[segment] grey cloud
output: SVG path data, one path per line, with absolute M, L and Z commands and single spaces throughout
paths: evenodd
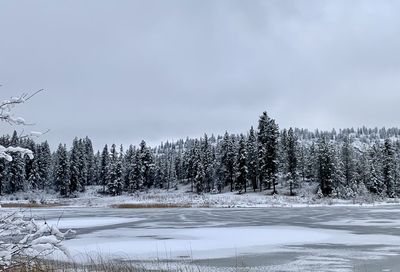
M 204 133 L 243 132 L 256 123 L 260 113 L 265 109 L 276 118 L 281 127 L 293 126 L 325 129 L 364 125 L 396 126 L 400 111 L 396 105 L 400 98 L 399 85 L 400 56 L 397 52 L 400 44 L 398 9 L 400 5 L 397 1 L 302 1 L 287 0 L 263 1 L 186 1 L 174 0 L 98 1 L 4 0 L 0 7 L 0 81 L 4 86 L 0 88 L 1 97 L 7 97 L 24 91 L 45 88 L 46 92 L 18 109 L 18 113 L 37 123 L 34 130 L 50 128 L 52 132 L 45 136 L 54 145 L 61 141 L 69 143 L 74 136 L 91 136 L 97 148 L 109 142 L 137 144 L 142 138 L 152 142 L 189 136 L 200 136 Z M 14 128 L 0 124 L 1 131 L 8 132 Z

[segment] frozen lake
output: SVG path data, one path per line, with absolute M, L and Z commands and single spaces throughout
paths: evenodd
M 65 241 L 66 245 L 77 260 L 83 255 L 96 255 L 100 253 L 111 258 L 135 260 L 144 262 L 156 259 L 181 260 L 194 263 L 198 266 L 203 266 L 211 271 L 229 271 L 230 268 L 243 267 L 252 271 L 396 271 L 400 265 L 400 206 L 383 206 L 381 207 L 326 207 L 280 208 L 224 209 L 119 209 L 73 208 L 41 209 L 33 210 L 33 214 L 39 219 L 46 219 L 49 223 L 58 224 L 62 228 L 74 228 L 77 232 L 76 239 Z

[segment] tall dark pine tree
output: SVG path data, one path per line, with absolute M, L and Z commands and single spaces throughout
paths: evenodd
M 141 141 L 139 149 L 140 158 L 140 162 L 142 169 L 142 174 L 144 181 L 144 185 L 146 188 L 150 188 L 153 184 L 154 180 L 154 161 L 150 148 L 147 147 L 145 141 Z
M 70 191 L 69 189 L 70 187 L 70 179 L 69 174 L 70 168 L 67 149 L 65 145 L 60 144 L 56 152 L 55 156 L 55 160 L 54 179 L 56 190 L 60 192 L 60 195 L 64 196 L 68 196 Z
M 111 155 L 110 160 L 110 168 L 108 184 L 107 185 L 108 193 L 114 196 L 116 195 L 120 195 L 122 191 L 123 183 L 122 162 L 122 155 L 118 155 L 115 144 L 113 144 L 110 151 Z M 121 152 L 122 153 L 122 149 Z
M 258 154 L 257 156 L 258 148 L 258 144 L 254 129 L 251 127 L 247 141 L 247 145 L 248 165 L 248 178 L 251 183 L 253 189 L 255 192 L 258 188 L 257 180 L 258 172 Z
M 304 180 L 305 182 L 306 176 L 307 163 L 306 148 L 304 144 L 299 144 L 301 145 L 298 145 L 297 157 L 299 174 L 303 182 Z
M 213 157 L 211 145 L 208 138 L 207 134 L 205 134 L 203 139 L 201 141 L 201 146 L 202 162 L 204 167 L 205 177 L 205 190 L 206 192 L 210 192 L 212 188 L 213 170 Z
M 355 190 L 356 182 L 356 166 L 354 150 L 351 144 L 349 137 L 348 136 L 344 138 L 343 144 L 341 150 L 341 155 L 340 159 L 342 164 L 341 163 L 343 170 L 342 169 L 345 186 L 346 186 L 348 190 Z
M 37 161 L 40 156 L 39 152 L 40 152 L 39 148 L 38 147 L 34 142 L 33 140 L 29 139 L 24 139 L 21 143 L 24 147 L 29 149 L 30 150 L 34 153 L 34 157 L 35 158 L 31 159 L 27 157 L 24 158 L 25 173 L 24 182 L 24 190 L 38 189 L 39 184 L 40 180 L 40 177 L 38 177 L 38 161 Z M 35 172 L 32 176 L 33 167 Z
M 290 128 L 287 135 L 286 149 L 287 155 L 286 154 L 287 162 L 287 169 L 290 191 L 290 195 L 294 195 L 293 191 L 293 187 L 297 187 L 297 141 L 296 137 L 292 128 Z
M 96 183 L 96 163 L 94 154 L 93 147 L 91 140 L 87 137 L 83 140 L 85 159 L 86 177 L 86 181 L 87 185 L 92 185 Z
M 305 158 L 305 168 L 306 166 L 305 172 L 305 176 L 307 180 L 311 181 L 315 181 L 317 180 L 318 172 L 318 151 L 316 146 L 313 141 L 307 150 Z
M 79 185 L 78 190 L 82 192 L 83 191 L 85 190 L 85 186 L 87 185 L 88 181 L 88 161 L 87 163 L 88 154 L 86 149 L 85 142 L 83 139 L 79 139 L 78 143 L 79 151 Z
M 320 188 L 323 195 L 328 196 L 332 194 L 333 188 L 334 170 L 335 172 L 334 165 L 333 156 L 330 144 L 324 136 L 322 136 L 319 141 L 318 146 L 318 178 L 320 182 Z
M 17 153 L 13 153 L 12 155 L 13 159 L 10 164 L 9 178 L 10 186 L 10 193 L 14 193 L 18 191 L 23 190 L 24 186 L 25 174 L 25 166 L 24 159 L 21 155 Z M 19 140 L 18 135 L 16 131 L 15 130 L 11 139 L 10 145 L 14 147 L 19 146 L 20 141 Z
M 286 178 L 288 175 L 288 157 L 287 159 L 288 152 L 287 147 L 288 149 L 288 132 L 286 128 L 282 130 L 279 136 L 279 143 L 278 148 L 279 146 L 278 152 L 278 156 L 279 170 Z
M 230 135 L 226 132 L 224 136 L 221 149 L 222 154 L 221 159 L 221 163 L 224 169 L 224 173 L 225 185 L 230 185 L 230 189 L 232 193 L 233 189 L 235 174 L 236 152 L 235 144 L 235 140 L 234 135 L 228 136 Z
M 76 137 L 73 142 L 73 145 L 71 150 L 70 161 L 70 193 L 74 193 L 81 189 L 81 183 L 82 171 L 81 173 L 82 161 L 81 146 L 78 139 Z
M 45 142 L 44 142 L 38 146 L 38 168 L 40 179 L 40 188 L 44 190 L 46 188 L 50 187 L 50 174 L 51 164 L 51 152 L 50 147 L 47 141 Z
M 8 174 L 7 175 L 6 160 L 4 158 L 0 158 L 0 196 L 2 195 L 4 191 L 4 187 L 6 183 Z
M 38 148 L 31 149 L 31 151 L 33 151 L 36 157 L 35 156 L 32 160 L 31 158 L 30 169 L 29 173 L 27 176 L 27 185 L 28 189 L 39 189 L 40 187 L 41 178 L 40 174 L 39 163 L 39 159 L 38 155 L 41 156 L 36 152 L 35 154 L 35 149 L 37 152 Z
M 247 158 L 246 141 L 243 135 L 241 135 L 239 142 L 239 149 L 237 159 L 237 171 L 236 184 L 236 188 L 239 192 L 240 195 L 244 190 L 245 194 L 247 191 L 247 179 L 248 173 L 247 162 Z
M 260 169 L 259 173 L 260 179 L 260 190 L 262 190 L 262 185 L 266 185 L 268 189 L 273 188 L 272 195 L 277 193 L 276 189 L 277 181 L 278 164 L 277 160 L 279 128 L 274 119 L 270 119 L 265 111 L 260 117 L 259 122 L 258 130 L 259 152 L 259 167 Z
M 386 192 L 386 186 L 383 175 L 383 161 L 384 161 L 379 143 L 376 143 L 369 149 L 367 162 L 368 162 L 370 177 L 368 181 L 367 179 L 367 188 L 373 193 L 383 196 L 384 192 Z
M 188 167 L 187 173 L 191 184 L 191 191 L 193 192 L 195 191 L 196 183 L 197 183 L 196 178 L 198 170 L 198 164 L 201 163 L 201 158 L 200 151 L 201 153 L 200 146 L 200 142 L 196 139 L 191 147 L 189 153 L 188 151 L 189 156 L 188 163 L 187 167 Z M 204 168 L 203 171 L 204 173 Z
M 395 197 L 396 195 L 397 188 L 396 187 L 397 183 L 395 177 L 396 179 L 396 164 L 392 142 L 388 139 L 386 139 L 383 146 L 383 150 L 382 154 L 383 156 L 383 179 L 385 184 L 388 197 Z
M 204 191 L 205 176 L 204 167 L 201 161 L 200 160 L 197 164 L 195 180 L 195 186 L 197 194 L 202 194 Z
M 106 144 L 105 147 L 103 149 L 101 156 L 100 173 L 99 175 L 100 183 L 103 187 L 103 192 L 104 194 L 106 190 L 105 189 L 109 181 L 110 162 L 110 158 L 109 154 L 108 147 Z
M 134 186 L 135 178 L 133 173 L 134 169 L 135 161 L 135 154 L 136 152 L 133 146 L 131 145 L 130 145 L 126 153 L 125 158 L 125 187 L 129 192 L 133 192 L 134 190 Z

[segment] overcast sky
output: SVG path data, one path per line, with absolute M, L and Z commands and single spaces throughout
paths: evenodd
M 38 125 L 24 130 L 52 130 L 42 139 L 48 139 L 53 147 L 59 142 L 70 143 L 74 136 L 90 136 L 98 148 L 107 143 L 137 144 L 142 138 L 152 143 L 189 136 L 200 136 L 204 133 L 244 132 L 257 123 L 258 116 L 265 110 L 276 119 L 281 128 L 290 126 L 325 129 L 362 126 L 398 126 L 400 115 L 400 1 L 296 0 L 257 1 L 159 0 L 124 1 L 38 0 L 1 0 L 0 5 L 0 84 L 0 93 L 2 98 L 43 88 L 47 91 L 18 109 L 17 114 Z M 0 128 L 4 132 L 9 132 L 11 128 L 3 123 Z

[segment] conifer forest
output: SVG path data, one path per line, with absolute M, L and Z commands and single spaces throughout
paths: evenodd
M 53 190 L 62 196 L 68 197 L 85 190 L 87 185 L 101 185 L 103 193 L 112 196 L 119 195 L 123 192 L 145 192 L 153 188 L 173 190 L 182 185 L 190 185 L 190 190 L 195 194 L 218 193 L 229 191 L 244 194 L 249 191 L 267 191 L 273 194 L 288 193 L 296 196 L 296 190 L 307 182 L 318 182 L 319 186 L 315 194 L 324 197 L 336 197 L 346 199 L 369 192 L 378 196 L 393 198 L 400 194 L 400 128 L 355 128 L 327 131 L 310 131 L 298 128 L 280 129 L 276 121 L 265 112 L 259 117 L 258 126 L 240 134 L 209 135 L 194 139 L 187 138 L 150 147 L 143 140 L 138 146 L 132 145 L 125 147 L 111 143 L 100 150 L 93 150 L 91 138 L 73 139 L 71 149 L 64 143 L 60 144 L 56 150 L 51 150 L 47 142 L 37 143 L 31 139 L 19 137 L 17 133 L 1 137 L 0 144 L 4 146 L 21 146 L 32 150 L 35 156 L 31 159 L 27 157 L 17 156 L 10 162 L 4 159 L 0 160 L 0 184 L 1 194 L 8 194 L 35 189 L 46 190 Z M 277 188 L 278 183 L 286 191 L 280 192 Z

